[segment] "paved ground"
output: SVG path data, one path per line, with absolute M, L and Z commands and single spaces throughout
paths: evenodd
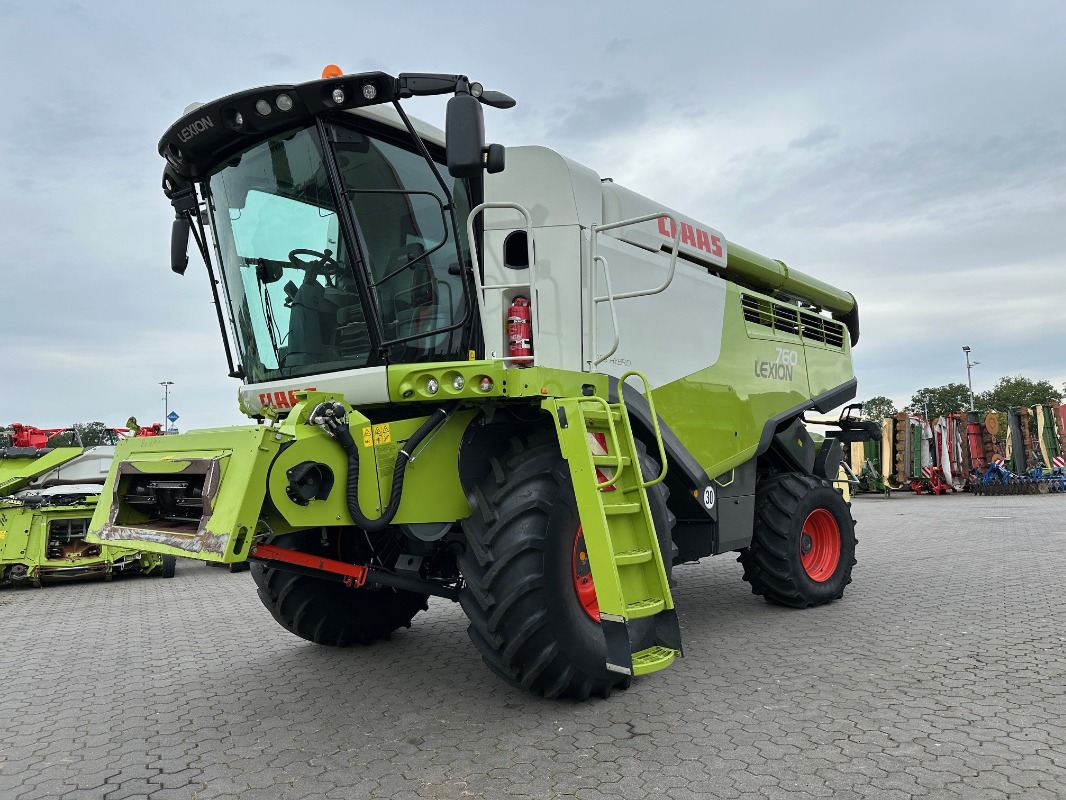
M 677 600 L 687 649 L 683 662 L 608 700 L 581 705 L 532 699 L 503 686 L 484 669 L 467 639 L 459 608 L 440 600 L 409 630 L 371 649 L 329 650 L 306 643 L 281 630 L 258 603 L 250 577 L 181 562 L 176 580 L 134 580 L 0 592 L 0 798 L 333 798 L 806 798 L 1066 798 L 1066 496 L 984 498 L 895 496 L 857 498 L 860 563 L 844 601 L 803 613 L 778 609 L 750 595 L 739 566 L 728 556 L 678 570 Z

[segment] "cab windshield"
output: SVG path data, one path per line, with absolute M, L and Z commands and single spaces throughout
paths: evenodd
M 209 178 L 207 195 L 212 228 L 245 377 L 252 383 L 383 363 L 465 359 L 469 327 L 463 324 L 468 314 L 459 270 L 460 255 L 452 213 L 434 171 L 420 154 L 380 138 L 336 126 L 331 132 L 332 143 L 324 145 L 314 127 L 261 142 Z M 338 215 L 337 194 L 354 216 L 357 242 L 348 242 Z M 327 174 L 326 159 L 334 156 L 343 184 L 335 194 Z M 457 181 L 452 189 L 460 219 L 465 220 L 467 202 L 463 184 Z M 448 175 L 438 164 L 436 173 Z

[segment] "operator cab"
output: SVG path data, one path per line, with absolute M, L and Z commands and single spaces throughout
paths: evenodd
M 386 359 L 400 361 L 456 360 L 466 355 L 462 326 L 467 309 L 458 266 L 466 245 L 459 244 L 440 186 L 423 157 L 383 137 L 351 128 L 339 121 L 326 126 L 326 142 L 317 126 L 269 138 L 207 177 L 205 194 L 219 261 L 237 330 L 237 345 L 246 374 L 253 383 L 304 374 L 358 368 L 381 363 L 368 320 L 376 319 Z M 460 214 L 468 213 L 467 189 L 460 180 L 449 187 Z M 337 210 L 343 205 L 355 227 L 355 246 L 345 234 Z M 336 195 L 330 183 L 326 153 L 335 162 L 342 189 Z
M 178 214 L 173 251 L 176 271 L 184 271 L 185 245 L 196 207 L 205 209 L 231 326 L 238 364 L 232 373 L 252 384 L 395 363 L 465 360 L 481 347 L 472 284 L 465 221 L 480 189 L 480 166 L 449 164 L 444 140 L 423 129 L 417 132 L 399 106 L 398 97 L 456 91 L 455 99 L 475 102 L 461 112 L 480 121 L 480 108 L 463 76 L 389 76 L 371 73 L 292 86 L 254 89 L 191 109 L 164 136 L 159 151 L 169 160 L 163 186 Z M 482 131 L 476 123 L 464 144 L 480 153 Z M 211 269 L 204 228 L 192 228 Z M 395 112 L 361 107 L 392 100 Z

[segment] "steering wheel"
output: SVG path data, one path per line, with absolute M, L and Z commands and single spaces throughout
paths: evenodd
M 341 265 L 333 256 L 332 251 L 328 249 L 322 252 L 306 249 L 295 249 L 289 252 L 288 258 L 295 268 L 306 270 L 309 274 L 334 275 L 341 271 Z M 313 260 L 303 260 L 301 256 L 309 257 Z

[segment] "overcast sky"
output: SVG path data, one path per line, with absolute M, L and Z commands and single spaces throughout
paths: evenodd
M 189 104 L 259 85 L 313 80 L 330 61 L 350 72 L 372 70 L 464 73 L 519 100 L 512 111 L 486 110 L 489 141 L 550 146 L 616 181 L 723 231 L 728 238 L 853 292 L 860 302 L 863 335 L 855 353 L 860 399 L 884 394 L 903 404 L 917 388 L 967 380 L 962 345 L 973 347 L 975 392 L 1009 373 L 1066 383 L 1066 4 L 1059 2 L 616 2 L 458 3 L 266 2 L 0 2 L 0 71 L 6 78 L 0 115 L 0 260 L 4 300 L 0 312 L 0 426 L 14 420 L 46 427 L 99 419 L 118 426 L 132 413 L 145 423 L 163 418 L 162 380 L 174 381 L 170 404 L 182 429 L 237 423 L 236 382 L 228 377 L 206 276 L 195 255 L 184 279 L 168 271 L 171 208 L 158 188 L 163 163 L 154 150 L 161 134 Z M 442 127 L 443 105 L 415 100 L 408 111 Z

